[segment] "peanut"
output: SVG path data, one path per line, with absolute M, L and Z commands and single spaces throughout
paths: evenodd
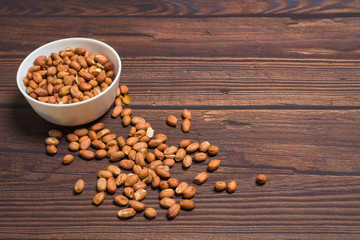
M 187 182 L 182 182 L 176 187 L 175 192 L 177 195 L 182 195 L 185 189 L 189 186 Z
M 198 150 L 199 148 L 199 142 L 196 142 L 192 143 L 186 147 L 186 153 L 187 153 L 189 154 L 194 152 Z
M 218 153 L 219 149 L 217 146 L 211 145 L 208 150 L 209 157 L 210 156 L 214 156 Z
M 144 213 L 145 217 L 149 219 L 153 219 L 155 218 L 157 213 L 155 209 L 153 208 L 149 208 L 145 209 Z
M 96 151 L 95 154 L 96 158 L 100 160 L 101 159 L 105 158 L 107 154 L 106 150 L 102 149 L 100 149 Z
M 185 140 L 181 140 L 179 144 L 179 147 L 182 148 L 186 149 L 191 143 L 191 140 L 187 139 L 183 139 Z
M 133 188 L 129 187 L 125 187 L 123 190 L 124 195 L 128 198 L 131 199 L 133 199 L 134 193 L 134 192 Z
M 192 157 L 190 155 L 186 155 L 183 160 L 183 167 L 185 168 L 189 168 L 192 164 Z
M 169 187 L 169 185 L 167 181 L 161 181 L 159 187 L 161 188 L 159 189 L 165 190 L 163 189 L 168 189 Z
M 176 161 L 178 162 L 183 160 L 186 155 L 186 152 L 184 148 L 179 148 L 176 153 L 175 157 L 175 161 Z
M 75 152 L 79 150 L 80 146 L 81 145 L 77 142 L 70 142 L 69 147 L 68 145 L 69 150 Z
M 128 198 L 124 197 L 126 196 L 120 195 L 118 195 L 114 197 L 114 203 L 120 206 L 125 206 L 127 205 L 129 201 Z
M 80 155 L 83 159 L 87 160 L 91 160 L 95 158 L 95 153 L 89 150 L 80 150 Z
M 171 207 L 172 205 L 176 204 L 176 200 L 173 199 L 168 197 L 165 197 L 161 199 L 160 202 L 160 206 L 167 209 Z
M 232 180 L 234 181 L 229 181 L 231 182 L 227 183 L 226 189 L 228 193 L 232 193 L 235 192 L 237 185 L 236 180 Z
M 168 189 L 164 189 L 160 192 L 159 197 L 161 199 L 165 197 L 170 198 L 172 198 L 174 195 L 174 190 L 170 188 L 166 188 Z
M 199 185 L 200 185 L 206 182 L 208 178 L 208 173 L 206 172 L 203 172 L 199 173 L 196 177 L 195 175 L 193 182 Z
M 170 172 L 167 171 L 162 168 L 159 167 L 161 166 L 157 166 L 155 169 L 156 174 L 160 177 L 163 178 L 169 178 L 170 176 Z
M 138 182 L 136 183 L 131 187 L 135 190 L 133 191 L 136 191 L 140 189 L 145 189 L 146 187 L 146 183 L 141 181 L 142 182 Z
M 74 187 L 74 189 L 75 193 L 79 194 L 83 192 L 85 186 L 85 182 L 81 179 L 79 179 L 76 183 Z
M 107 183 L 106 179 L 102 177 L 100 177 L 97 182 L 97 191 L 100 192 L 104 192 L 106 191 L 106 187 Z
M 169 126 L 176 127 L 177 125 L 178 120 L 177 119 L 175 116 L 171 115 L 167 117 L 166 122 Z
M 217 181 L 214 186 L 216 190 L 220 192 L 221 191 L 225 190 L 227 185 L 226 186 L 226 182 L 222 181 Z
M 182 115 L 183 119 L 187 119 L 191 120 L 191 113 L 188 109 L 184 109 L 182 113 Z
M 181 208 L 184 210 L 189 210 L 189 211 L 194 209 L 195 208 L 195 204 L 192 200 L 186 199 L 185 199 L 181 201 L 180 204 Z
M 63 161 L 62 161 L 64 165 L 66 165 L 71 164 L 74 159 L 74 156 L 70 154 L 68 154 L 64 156 Z
M 218 169 L 220 165 L 221 161 L 218 159 L 214 159 L 210 161 L 208 165 L 208 171 L 211 171 L 212 172 Z
M 259 174 L 256 179 L 256 183 L 259 185 L 264 185 L 266 183 L 267 179 L 266 175 L 262 174 Z
M 145 210 L 146 206 L 147 205 L 143 203 L 135 200 L 131 200 L 130 199 L 129 204 L 136 212 L 141 212 Z
M 137 190 L 134 194 L 133 199 L 137 201 L 139 201 L 143 200 L 146 196 L 146 194 L 147 194 L 145 189 L 141 189 Z
M 182 131 L 186 133 L 190 131 L 191 123 L 192 122 L 188 119 L 184 119 L 182 123 Z
M 207 152 L 210 146 L 210 143 L 207 141 L 205 141 L 201 143 L 199 147 L 199 151 L 202 152 Z
M 119 167 L 126 170 L 130 170 L 134 167 L 135 163 L 134 161 L 125 159 L 123 160 L 121 160 L 119 164 L 121 166 Z
M 99 205 L 104 201 L 105 197 L 105 193 L 104 192 L 100 192 L 98 193 L 93 197 L 93 201 L 92 201 L 94 205 Z
M 59 142 L 59 140 L 57 138 L 53 137 L 49 137 L 45 139 L 45 143 L 48 145 L 51 145 L 58 146 Z
M 57 149 L 55 145 L 47 145 L 47 149 L 46 147 L 47 152 L 51 155 L 53 155 L 57 153 Z
M 107 179 L 107 183 L 106 186 L 108 193 L 112 194 L 115 193 L 117 188 L 116 183 L 113 177 L 111 177 Z
M 192 158 L 194 162 L 202 162 L 206 160 L 207 156 L 207 154 L 202 152 L 198 152 L 200 153 L 196 153 L 193 157 L 194 158 Z
M 97 172 L 99 173 L 97 174 L 99 178 L 103 178 L 107 179 L 114 176 L 112 174 L 110 171 L 105 170 L 101 170 Z
M 167 215 L 169 219 L 173 219 L 179 214 L 180 210 L 180 208 L 181 208 L 179 204 L 175 204 L 171 206 L 168 210 L 168 211 Z
M 178 180 L 174 178 L 172 178 L 168 179 L 168 181 L 169 187 L 174 189 L 179 185 L 179 181 Z
M 62 132 L 58 130 L 52 129 L 51 131 L 50 129 L 48 133 L 50 137 L 55 137 L 53 138 L 61 139 L 62 137 Z
M 118 212 L 118 217 L 121 219 L 128 219 L 134 217 L 136 215 L 136 211 L 132 208 L 125 208 L 127 209 L 123 209 Z
M 119 186 L 124 185 L 127 178 L 127 174 L 123 173 L 120 173 L 116 179 L 116 185 Z
M 183 192 L 183 197 L 186 198 L 190 199 L 191 198 L 196 194 L 196 188 L 192 186 L 188 186 Z

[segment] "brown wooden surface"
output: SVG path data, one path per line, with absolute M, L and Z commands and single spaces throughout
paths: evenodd
M 4 1 L 0 0 L 0 132 L 0 239 L 300 239 L 360 239 L 360 82 L 360 1 L 303 1 L 249 1 Z M 149 191 L 144 203 L 159 210 L 157 218 L 150 221 L 139 214 L 130 220 L 122 221 L 115 215 L 120 208 L 112 204 L 112 197 L 107 195 L 104 203 L 96 208 L 90 202 L 95 192 L 96 172 L 109 164 L 108 160 L 96 161 L 84 161 L 77 157 L 70 166 L 61 165 L 62 156 L 68 153 L 66 140 L 61 141 L 58 154 L 52 157 L 45 154 L 44 140 L 49 129 L 58 128 L 67 134 L 76 128 L 58 127 L 43 120 L 34 112 L 17 89 L 15 79 L 18 66 L 31 51 L 48 42 L 67 37 L 90 37 L 106 42 L 117 50 L 123 61 L 121 81 L 129 86 L 135 115 L 145 117 L 157 132 L 169 135 L 169 144 L 176 144 L 183 138 L 201 141 L 206 140 L 220 147 L 218 158 L 222 160 L 221 168 L 210 176 L 208 182 L 199 187 L 195 197 L 196 209 L 190 212 L 182 211 L 175 220 L 170 221 L 165 217 L 166 211 L 158 205 L 158 191 Z M 191 132 L 187 134 L 165 125 L 165 117 L 172 114 L 180 117 L 183 108 L 189 108 L 193 115 Z M 184 172 L 178 163 L 170 172 L 179 179 L 190 182 L 195 175 L 205 169 L 206 163 L 199 163 Z M 233 194 L 213 192 L 213 185 L 216 180 L 238 180 L 238 190 Z M 119 119 L 111 119 L 111 110 L 100 119 L 115 133 L 125 136 L 128 130 L 122 127 Z M 73 195 L 72 188 L 78 177 L 86 181 L 86 189 L 80 196 Z M 262 187 L 256 186 L 254 180 L 259 172 L 268 175 L 268 182 Z

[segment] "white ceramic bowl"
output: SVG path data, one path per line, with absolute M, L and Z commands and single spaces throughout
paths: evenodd
M 113 48 L 102 42 L 97 40 L 85 38 L 68 38 L 51 42 L 40 47 L 27 56 L 23 61 L 20 66 L 17 73 L 17 84 L 20 91 L 34 110 L 44 119 L 52 123 L 65 126 L 75 126 L 88 123 L 102 116 L 111 106 L 115 99 L 120 77 L 121 67 L 121 61 L 119 56 Z M 60 50 L 63 50 L 67 47 L 75 48 L 80 47 L 89 50 L 90 54 L 103 54 L 112 62 L 115 75 L 113 82 L 104 92 L 90 99 L 76 103 L 66 104 L 51 104 L 41 102 L 30 97 L 26 92 L 26 88 L 23 82 L 23 79 L 26 75 L 30 66 L 32 66 L 34 61 L 37 57 L 42 55 L 49 56 L 52 52 L 59 53 Z

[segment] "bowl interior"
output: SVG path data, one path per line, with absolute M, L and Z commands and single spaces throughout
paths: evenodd
M 121 70 L 121 61 L 119 56 L 113 48 L 106 44 L 100 41 L 92 39 L 86 38 L 67 38 L 48 43 L 40 47 L 27 56 L 23 61 L 20 66 L 17 73 L 17 84 L 19 89 L 28 101 L 31 101 L 40 104 L 50 105 L 56 107 L 70 107 L 77 104 L 77 105 L 92 101 L 97 98 L 106 93 L 111 88 L 113 84 L 110 87 L 100 94 L 90 99 L 76 103 L 58 105 L 60 104 L 54 104 L 44 103 L 34 99 L 29 96 L 26 92 L 26 88 L 23 83 L 23 79 L 26 75 L 30 66 L 33 66 L 33 63 L 36 58 L 42 55 L 49 56 L 52 52 L 59 53 L 59 51 L 63 50 L 67 47 L 75 48 L 80 47 L 85 49 L 89 51 L 91 55 L 96 54 L 102 54 L 106 56 L 113 65 L 113 69 L 115 73 L 114 81 L 119 78 Z

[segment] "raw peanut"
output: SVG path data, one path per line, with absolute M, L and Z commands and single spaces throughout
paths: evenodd
M 106 147 L 106 146 L 102 141 L 98 140 L 93 140 L 91 143 L 94 148 L 97 149 L 105 149 Z
M 140 179 L 145 179 L 149 174 L 149 169 L 147 168 L 143 168 L 138 175 L 139 175 Z
M 174 189 L 179 185 L 179 181 L 178 180 L 174 178 L 172 178 L 168 179 L 169 188 L 170 187 Z
M 211 145 L 208 150 L 209 157 L 210 156 L 214 156 L 218 153 L 219 149 L 217 146 Z
M 140 189 L 145 189 L 146 187 L 146 183 L 144 182 L 137 182 L 137 183 L 132 186 L 132 187 L 134 190 L 135 191 L 139 190 Z
M 137 129 L 135 127 L 131 127 L 129 131 L 128 137 L 129 136 L 134 136 L 134 135 L 137 131 Z
M 118 212 L 118 217 L 121 219 L 128 219 L 134 217 L 136 215 L 136 211 L 132 208 L 125 208 L 127 209 L 123 209 Z
M 135 174 L 134 175 L 128 176 L 128 177 L 125 182 L 125 187 L 131 187 L 136 183 L 138 182 L 139 178 L 139 176 Z
M 42 88 L 37 88 L 36 90 L 35 88 L 35 92 L 39 98 L 40 97 L 48 96 L 48 93 L 46 89 Z
M 153 188 L 158 188 L 161 181 L 160 176 L 159 178 L 156 174 L 155 178 L 154 176 L 151 183 L 152 187 Z
M 81 157 L 86 160 L 91 160 L 95 158 L 95 153 L 89 150 L 80 150 L 80 152 L 79 152 Z
M 262 174 L 259 174 L 256 179 L 256 183 L 259 185 L 264 185 L 266 183 L 267 179 L 266 175 Z
M 106 62 L 108 63 L 104 64 L 104 69 L 105 71 L 109 71 L 112 70 L 113 66 L 111 62 Z
M 186 198 L 190 199 L 191 198 L 196 194 L 196 188 L 192 186 L 188 186 L 183 192 L 183 197 Z
M 106 143 L 112 140 L 116 139 L 116 134 L 109 134 L 105 135 L 102 139 L 103 142 Z
M 136 151 L 131 149 L 128 154 L 129 161 L 130 160 L 131 160 L 135 161 L 136 157 L 136 153 L 138 153 Z
M 192 158 L 194 162 L 202 162 L 206 160 L 207 156 L 207 154 L 202 152 L 198 152 L 200 153 L 196 153 L 193 157 L 194 158 Z
M 79 75 L 88 81 L 89 81 L 95 77 L 95 76 L 88 72 L 87 72 L 83 69 L 82 68 L 79 72 Z M 81 86 L 80 85 L 83 83 L 79 84 L 79 87 L 81 90 Z
M 169 185 L 167 181 L 161 181 L 159 187 L 161 188 L 159 189 L 165 190 L 163 189 L 168 189 L 169 187 Z
M 186 155 L 183 160 L 183 167 L 185 168 L 189 168 L 192 164 L 192 157 L 190 155 Z
M 179 204 L 175 204 L 171 206 L 168 210 L 168 211 L 167 215 L 169 219 L 173 219 L 179 214 L 180 210 L 180 208 L 181 208 Z
M 48 133 L 50 137 L 55 137 L 53 138 L 61 139 L 62 137 L 62 132 L 58 130 L 53 129 L 48 132 Z
M 133 188 L 129 187 L 125 187 L 123 191 L 124 194 L 127 198 L 132 199 L 133 199 L 134 192 Z
M 104 201 L 105 197 L 105 193 L 104 192 L 100 192 L 96 194 L 93 198 L 93 204 L 95 205 L 99 205 Z
M 126 144 L 130 146 L 132 146 L 140 140 L 136 137 L 130 137 L 126 140 Z
M 79 139 L 80 145 L 80 149 L 85 150 L 89 148 L 91 144 L 91 139 L 87 136 L 83 136 L 87 138 L 84 138 L 81 142 Z
M 164 160 L 163 163 L 164 166 L 168 166 L 170 168 L 174 166 L 175 164 L 175 160 L 171 158 L 168 158 Z
M 176 127 L 177 125 L 177 121 L 178 121 L 176 117 L 172 115 L 171 115 L 167 117 L 166 122 L 169 126 Z
M 129 201 L 128 198 L 122 195 L 118 195 L 114 197 L 114 203 L 120 206 L 125 206 L 127 205 Z
M 189 186 L 187 182 L 182 182 L 176 187 L 175 192 L 177 195 L 182 195 L 184 190 Z
M 99 171 L 98 172 L 98 176 L 99 178 L 103 178 L 107 179 L 114 176 L 113 175 L 110 171 L 105 170 L 101 170 Z
M 126 145 L 122 148 L 122 152 L 123 151 L 125 155 L 128 155 L 129 153 L 132 149 L 132 147 L 128 145 Z
M 129 126 L 131 122 L 131 117 L 129 115 L 125 115 L 122 120 L 122 125 L 125 127 Z
M 152 139 L 154 140 L 150 140 L 150 143 L 149 141 L 148 145 L 150 148 L 154 148 L 158 147 L 162 142 L 163 144 L 163 139 Z
M 191 123 L 192 122 L 188 119 L 184 119 L 182 123 L 182 131 L 186 133 L 190 131 Z
M 193 142 L 195 143 L 191 143 L 187 148 L 186 146 L 186 153 L 192 153 L 198 150 L 199 148 L 199 142 Z
M 114 177 L 118 176 L 121 172 L 121 169 L 118 167 L 114 165 L 108 165 L 107 167 L 107 171 L 111 172 Z
M 216 190 L 220 192 L 221 191 L 225 190 L 227 185 L 226 186 L 226 182 L 222 181 L 217 181 L 214 186 Z
M 156 158 L 156 159 L 163 160 L 165 156 L 164 157 L 164 153 L 157 149 L 154 149 L 154 154 Z
M 167 209 L 171 207 L 172 205 L 176 204 L 176 200 L 173 199 L 168 197 L 165 197 L 161 199 L 160 202 L 160 206 Z
M 135 163 L 140 166 L 143 167 L 145 166 L 144 154 L 140 153 L 142 152 L 137 152 L 139 153 L 136 153 Z
M 144 189 L 138 189 L 134 194 L 134 200 L 139 201 L 143 200 L 146 196 L 146 190 Z
M 148 130 L 152 128 L 148 128 L 147 131 L 143 130 L 144 129 L 137 131 L 134 135 L 134 137 L 136 137 L 140 139 L 144 136 L 146 136 L 147 132 L 148 131 L 150 131 Z
M 167 171 L 161 168 L 159 167 L 161 166 L 159 166 L 155 168 L 155 171 L 157 175 L 161 178 L 169 178 L 170 176 L 170 172 Z
M 115 146 L 115 147 L 110 148 L 107 152 L 106 157 L 110 158 L 111 155 L 119 150 L 119 148 Z
M 129 95 L 127 94 L 123 95 L 125 96 L 120 96 L 120 97 L 122 100 L 124 104 L 129 105 L 131 101 L 131 99 Z
M 115 180 L 113 177 L 111 177 L 107 179 L 107 183 L 106 185 L 108 193 L 112 194 L 115 193 L 117 188 Z
M 179 148 L 176 153 L 175 157 L 175 161 L 178 162 L 183 160 L 186 155 L 186 152 L 184 148 Z
M 123 186 L 121 185 L 125 184 L 125 182 L 127 178 L 127 174 L 123 173 L 120 173 L 116 179 L 116 181 L 115 181 L 117 186 Z
M 161 144 L 156 148 L 159 150 L 163 152 L 165 149 L 169 147 L 167 144 L 163 143 Z
M 139 141 L 142 142 L 146 142 L 147 143 L 151 140 L 149 136 L 145 136 L 141 137 Z M 150 129 L 149 127 L 148 130 Z
M 64 156 L 63 159 L 62 163 L 65 165 L 71 164 L 74 159 L 74 156 L 70 154 L 68 154 Z
M 89 137 L 92 141 L 97 140 L 98 140 L 97 137 L 96 132 L 93 130 L 89 130 L 88 135 Z
M 84 190 L 85 184 L 85 182 L 81 179 L 79 179 L 76 183 L 74 187 L 74 189 L 75 193 L 79 194 L 80 193 Z
M 105 126 L 104 123 L 98 122 L 100 123 L 94 124 L 95 125 L 91 126 L 91 130 L 97 131 L 96 132 L 101 130 L 104 129 Z
M 74 52 L 80 55 L 84 55 L 86 51 L 85 49 L 81 48 L 75 48 Z
M 71 133 L 67 135 L 67 140 L 70 142 L 75 142 L 79 141 L 79 137 L 76 135 L 72 133 Z
M 114 152 L 112 155 L 111 153 L 110 160 L 110 161 L 114 162 L 119 161 L 125 157 L 125 153 L 121 151 L 118 151 Z
M 101 138 L 108 134 L 110 134 L 110 130 L 108 129 L 103 129 L 97 132 L 97 138 L 99 139 L 103 139 Z
M 234 181 L 229 181 L 231 182 L 227 183 L 226 189 L 228 193 L 232 193 L 235 192 L 237 185 L 236 180 L 232 180 Z
M 151 183 L 152 183 L 153 178 L 152 175 L 148 175 L 147 177 L 142 180 L 142 182 L 143 182 L 147 185 Z
M 208 173 L 206 172 L 203 172 L 199 173 L 196 177 L 195 175 L 193 182 L 199 185 L 200 185 L 206 182 L 208 178 Z
M 164 154 L 167 155 L 173 155 L 177 152 L 178 148 L 174 146 L 171 146 L 169 147 L 164 150 Z
M 45 139 L 45 143 L 48 145 L 51 145 L 58 146 L 59 142 L 59 140 L 57 138 L 53 137 L 49 137 Z
M 103 65 L 109 61 L 108 58 L 103 55 L 99 54 L 98 54 L 94 56 L 94 60 L 99 63 Z
M 120 135 L 117 139 L 118 144 L 120 148 L 123 148 L 126 144 L 126 143 L 123 137 L 121 136 Z
M 117 106 L 122 106 L 122 103 L 121 99 L 117 97 L 115 100 L 114 105 Z
M 135 125 L 136 130 L 141 130 L 142 129 L 146 130 L 149 126 L 147 123 L 139 123 Z
M 136 116 L 131 119 L 131 124 L 134 126 L 139 123 L 144 123 L 147 121 L 145 119 L 141 117 L 136 117 Z
M 81 145 L 77 142 L 70 142 L 69 147 L 68 145 L 69 150 L 75 152 L 79 150 L 80 146 Z
M 210 161 L 208 165 L 208 171 L 212 171 L 210 172 L 217 170 L 219 168 L 221 161 L 218 159 L 214 159 Z
M 161 139 L 164 144 L 167 140 L 167 136 L 164 134 L 157 134 L 155 137 L 155 139 Z
M 180 149 L 181 148 L 185 148 L 184 149 L 188 147 L 191 143 L 191 140 L 187 139 L 183 139 L 185 140 L 181 140 L 179 144 Z
M 184 210 L 193 210 L 195 207 L 195 203 L 191 200 L 187 199 L 185 199 L 181 201 L 180 204 L 181 208 Z
M 115 106 L 112 113 L 112 117 L 116 118 L 120 115 L 122 110 L 122 106 Z
M 135 143 L 132 147 L 132 149 L 136 151 L 140 151 L 141 149 L 146 148 L 148 147 L 147 143 L 143 142 L 139 142 Z
M 98 179 L 97 184 L 97 191 L 100 192 L 105 192 L 106 190 L 107 182 L 105 178 L 102 177 Z
M 182 113 L 182 115 L 183 119 L 187 119 L 191 120 L 191 113 L 188 109 L 184 109 Z
M 88 130 L 85 128 L 81 128 L 83 129 L 76 129 L 74 132 L 74 134 L 78 136 L 79 138 L 88 134 Z
M 36 83 L 40 83 L 43 79 L 40 73 L 38 72 L 33 72 L 32 74 L 32 78 Z
M 145 160 L 149 163 L 153 162 L 154 160 L 155 162 L 155 154 L 150 152 L 147 152 L 145 155 Z
M 165 197 L 172 198 L 174 195 L 174 190 L 170 188 L 166 188 L 168 189 L 164 189 L 160 192 L 159 197 L 161 199 Z
M 134 211 L 140 212 L 144 211 L 146 207 L 146 204 L 143 203 L 135 200 L 131 200 L 130 202 L 129 200 L 129 205 L 134 209 L 136 210 Z
M 122 117 L 126 116 L 130 116 L 131 115 L 133 110 L 130 108 L 126 108 L 122 110 L 121 115 Z
M 120 88 L 120 92 L 123 96 L 124 95 L 129 93 L 129 90 L 127 86 L 125 85 L 121 85 Z
M 134 165 L 133 169 L 132 169 L 134 174 L 137 174 L 138 175 L 142 169 L 142 167 L 138 165 Z
M 149 219 L 153 219 L 155 218 L 157 213 L 155 209 L 153 208 L 147 208 L 144 212 L 145 217 Z
M 123 160 L 121 160 L 120 163 L 119 162 L 121 168 L 126 170 L 130 170 L 134 167 L 135 163 L 134 161 L 125 159 Z
M 205 141 L 201 143 L 199 147 L 199 151 L 202 152 L 207 152 L 210 146 L 210 143 L 207 141 Z

